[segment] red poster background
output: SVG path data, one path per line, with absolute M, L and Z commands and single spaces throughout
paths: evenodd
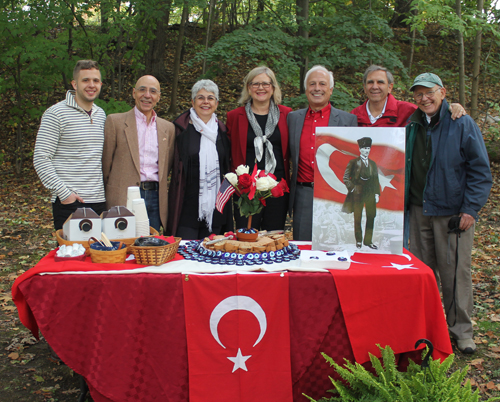
M 373 160 L 377 165 L 378 169 L 382 171 L 385 176 L 395 175 L 390 182 L 396 189 L 386 187 L 382 190 L 379 203 L 377 204 L 377 208 L 392 210 L 403 210 L 404 198 L 404 187 L 405 163 L 404 152 L 388 145 L 378 145 L 374 143 L 371 148 L 369 159 Z M 316 135 L 316 150 L 323 144 L 327 143 L 333 146 L 339 150 L 332 153 L 329 165 L 342 183 L 345 170 L 350 160 L 359 156 L 359 148 L 356 140 L 350 140 L 328 135 Z M 324 179 L 318 169 L 317 163 L 315 165 L 315 180 L 314 197 L 329 200 L 340 203 L 344 202 L 346 195 L 339 192 L 332 188 Z M 347 152 L 345 154 L 339 151 Z

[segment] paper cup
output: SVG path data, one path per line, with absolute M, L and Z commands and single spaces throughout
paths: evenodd
M 132 200 L 132 210 L 134 214 L 136 217 L 136 222 L 138 222 L 148 220 L 148 216 L 145 204 L 145 201 L 141 198 L 137 199 Z
M 139 199 L 141 198 L 140 191 L 139 187 L 133 186 L 127 188 L 127 207 L 131 212 L 133 208 L 132 201 L 135 199 Z

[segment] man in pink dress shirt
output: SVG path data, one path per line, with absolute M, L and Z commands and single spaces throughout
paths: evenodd
M 169 172 L 172 166 L 175 136 L 173 124 L 157 116 L 154 109 L 160 98 L 160 84 L 155 77 L 147 75 L 138 79 L 132 94 L 135 101 L 135 107 L 128 112 L 109 115 L 106 120 L 105 127 L 105 135 L 102 164 L 107 207 L 126 205 L 127 197 L 127 187 L 132 186 L 140 186 L 141 198 L 144 198 L 151 226 L 159 231 L 161 226 L 166 227 L 168 203 L 168 194 L 167 181 Z

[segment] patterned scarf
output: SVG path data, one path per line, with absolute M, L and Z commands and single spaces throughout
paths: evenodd
M 278 107 L 271 98 L 270 103 L 268 117 L 265 128 L 265 133 L 263 134 L 260 125 L 259 125 L 251 108 L 251 102 L 248 102 L 245 106 L 246 115 L 253 130 L 256 136 L 254 140 L 255 154 L 257 159 L 260 163 L 264 153 L 264 145 L 266 146 L 265 153 L 265 173 L 274 173 L 276 166 L 276 161 L 272 144 L 269 139 L 274 132 L 279 120 L 280 113 Z

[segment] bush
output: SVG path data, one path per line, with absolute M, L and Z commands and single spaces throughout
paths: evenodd
M 347 361 L 343 368 L 325 354 L 322 355 L 335 369 L 344 381 L 336 381 L 329 377 L 336 389 L 328 391 L 338 395 L 328 398 L 322 398 L 319 402 L 349 401 L 358 402 L 414 402 L 479 402 L 479 391 L 472 392 L 469 380 L 462 386 L 469 367 L 454 372 L 448 377 L 448 372 L 454 360 L 454 354 L 447 357 L 444 362 L 430 359 L 429 368 L 425 370 L 411 360 L 407 372 L 398 372 L 393 350 L 388 346 L 384 348 L 380 347 L 382 356 L 383 365 L 375 355 L 370 354 L 370 359 L 376 375 L 369 372 L 360 364 Z M 490 398 L 488 402 L 499 401 L 500 398 Z M 318 402 L 311 398 L 305 395 L 310 401 Z

